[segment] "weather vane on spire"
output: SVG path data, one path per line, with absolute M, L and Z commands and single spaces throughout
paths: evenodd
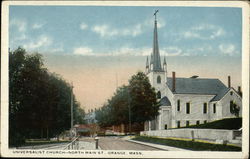
M 155 20 L 156 22 L 156 18 L 158 11 L 159 13 L 159 10 L 155 10 L 154 17 L 155 15 Z

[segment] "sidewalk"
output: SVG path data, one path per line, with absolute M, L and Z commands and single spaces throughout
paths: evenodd
M 183 149 L 169 146 L 157 144 L 149 143 L 145 142 L 137 141 L 130 139 L 134 136 L 127 136 L 123 138 L 122 139 L 124 140 L 135 143 L 149 146 L 160 149 L 167 151 L 190 151 L 192 150 Z

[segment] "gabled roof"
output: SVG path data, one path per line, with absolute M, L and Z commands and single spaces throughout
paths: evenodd
M 169 100 L 165 95 L 162 99 L 161 97 L 160 104 L 166 106 L 171 106 L 171 102 Z
M 229 88 L 224 85 L 219 79 L 214 79 L 196 78 L 176 78 L 175 92 L 172 93 L 177 94 L 191 94 L 210 95 L 216 95 L 215 100 L 220 100 L 226 93 L 229 89 Z M 173 80 L 173 78 L 167 78 L 167 84 L 170 89 L 171 90 L 172 90 Z
M 230 89 L 231 88 L 227 88 L 227 90 L 223 90 L 216 95 L 213 99 L 210 100 L 212 101 L 218 101 L 224 97 Z

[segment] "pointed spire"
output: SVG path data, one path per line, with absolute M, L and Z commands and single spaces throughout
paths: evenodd
M 154 29 L 154 33 L 153 37 L 154 35 L 153 42 L 153 62 L 152 60 L 153 64 L 153 71 L 163 71 L 162 66 L 161 68 L 161 63 L 159 50 L 158 41 L 157 27 L 157 23 L 156 14 L 158 11 L 157 9 L 154 14 L 155 18 Z
M 148 55 L 147 57 L 146 64 L 146 68 L 149 68 Z
M 164 58 L 163 65 L 166 65 L 166 59 L 164 55 Z
M 153 64 L 153 54 L 151 52 L 150 64 Z

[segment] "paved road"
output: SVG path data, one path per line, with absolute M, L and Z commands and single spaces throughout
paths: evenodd
M 140 144 L 134 143 L 124 140 L 119 137 L 101 137 L 99 140 L 99 145 L 102 150 L 136 150 L 157 151 L 157 150 L 159 151 L 161 150 L 153 147 L 152 147 Z
M 153 151 L 162 150 L 153 147 L 136 143 L 130 142 L 125 140 L 120 137 L 99 137 L 99 148 L 97 149 L 108 150 L 140 150 Z M 79 138 L 79 140 L 74 148 L 74 149 L 83 150 L 96 150 L 96 144 L 94 138 L 86 137 L 81 137 L 83 138 Z M 67 143 L 62 143 L 50 144 L 42 145 L 30 146 L 20 147 L 17 149 L 35 149 L 54 150 L 62 150 L 66 148 L 66 146 L 69 142 Z

